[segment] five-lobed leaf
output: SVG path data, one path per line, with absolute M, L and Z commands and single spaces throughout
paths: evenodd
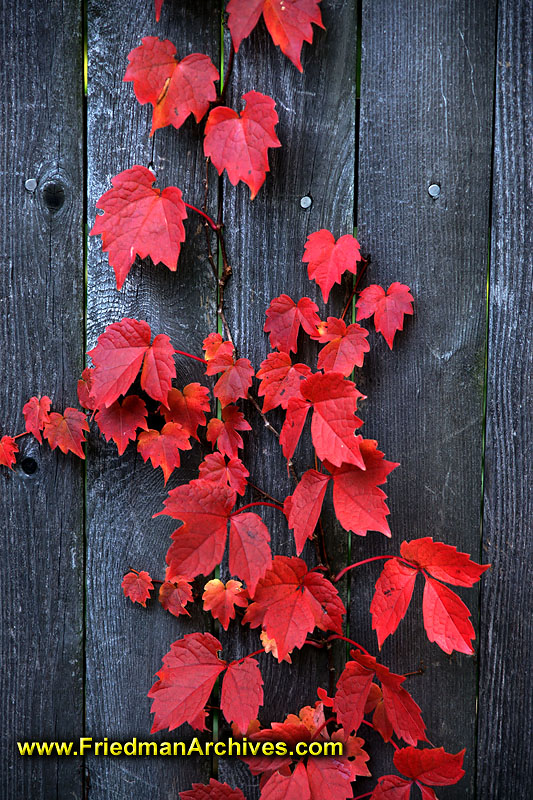
M 342 276 L 345 271 L 355 274 L 357 270 L 357 264 L 361 259 L 359 244 L 353 235 L 349 234 L 342 236 L 336 241 L 332 233 L 325 228 L 309 235 L 306 242 L 304 254 L 302 261 L 308 264 L 308 275 L 310 280 L 315 280 L 322 292 L 324 302 L 327 303 L 331 289 L 334 284 L 340 284 Z
M 374 324 L 377 331 L 382 333 L 390 349 L 392 350 L 395 332 L 403 330 L 404 315 L 412 315 L 414 301 L 409 287 L 398 282 L 393 282 L 386 291 L 379 285 L 374 284 L 362 290 L 356 304 L 357 308 L 357 321 L 374 316 Z
M 238 495 L 244 495 L 246 489 L 249 473 L 242 462 L 238 457 L 231 457 L 227 463 L 225 456 L 219 452 L 206 455 L 204 460 L 199 466 L 199 478 L 205 480 L 213 481 L 231 487 Z

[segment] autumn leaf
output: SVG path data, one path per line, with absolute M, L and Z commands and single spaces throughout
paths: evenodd
M 353 235 L 349 234 L 342 236 L 336 241 L 330 230 L 322 229 L 309 235 L 306 242 L 304 254 L 302 261 L 308 264 L 308 275 L 310 280 L 315 280 L 322 292 L 324 302 L 328 301 L 330 291 L 334 284 L 340 284 L 342 276 L 345 271 L 355 274 L 357 270 L 357 264 L 361 259 L 359 244 Z
M 214 619 L 219 620 L 224 630 L 228 629 L 230 620 L 235 618 L 235 606 L 243 608 L 248 605 L 248 594 L 239 581 L 229 580 L 225 584 L 217 578 L 206 582 L 202 597 L 204 611 L 210 611 Z
M 189 612 L 185 609 L 185 605 L 193 600 L 193 595 L 190 581 L 184 576 L 177 576 L 173 581 L 166 581 L 161 584 L 159 591 L 159 601 L 164 609 L 168 611 L 175 616 L 185 615 L 189 616 Z
M 326 344 L 319 353 L 317 368 L 326 372 L 338 372 L 347 377 L 351 374 L 355 366 L 359 367 L 363 366 L 364 354 L 371 349 L 367 340 L 368 331 L 356 323 L 346 326 L 343 320 L 332 317 L 328 317 L 327 323 L 322 323 L 322 329 L 318 341 Z
M 178 187 L 168 187 L 162 190 L 153 187 L 155 176 L 148 168 L 137 165 L 112 177 L 112 188 L 101 196 L 95 206 L 105 213 L 97 215 L 90 235 L 102 235 L 102 251 L 109 253 L 109 262 L 115 271 L 117 287 L 120 291 L 137 255 L 142 259 L 150 257 L 155 265 L 162 263 L 172 271 L 176 271 L 181 244 L 186 239 L 183 221 L 187 215 L 181 191 Z
M 249 423 L 245 420 L 244 415 L 236 406 L 231 404 L 226 406 L 222 409 L 222 419 L 213 418 L 208 422 L 206 439 L 214 446 L 216 444 L 221 453 L 231 459 L 237 458 L 238 450 L 244 447 L 243 440 L 239 433 L 240 432 L 251 430 Z
M 77 388 L 78 399 L 81 406 L 87 410 L 95 410 L 96 406 L 90 396 L 92 391 L 92 377 L 95 369 L 87 366 L 83 371 L 81 377 L 78 381 Z
M 165 424 L 160 431 L 149 429 L 142 432 L 138 438 L 137 447 L 144 461 L 150 460 L 154 468 L 161 467 L 164 475 L 165 485 L 170 475 L 175 468 L 180 466 L 180 450 L 191 450 L 191 445 L 188 435 L 179 424 L 170 422 Z
M 246 800 L 245 796 L 239 788 L 231 788 L 227 783 L 221 783 L 213 778 L 210 778 L 209 784 L 192 783 L 192 790 L 183 791 L 179 793 L 180 800 Z
M 236 457 L 231 458 L 227 463 L 223 454 L 218 452 L 206 455 L 204 460 L 199 466 L 199 478 L 230 486 L 238 495 L 244 495 L 246 489 L 249 473 L 240 459 Z
M 287 295 L 283 294 L 272 300 L 266 312 L 266 322 L 263 330 L 269 334 L 271 347 L 285 353 L 296 352 L 298 335 L 301 326 L 310 335 L 316 334 L 320 321 L 318 314 L 318 307 L 313 301 L 306 297 L 301 298 L 297 304 Z
M 49 420 L 44 423 L 43 435 L 53 450 L 57 447 L 64 453 L 72 452 L 82 459 L 85 459 L 85 455 L 81 446 L 84 440 L 84 431 L 89 431 L 89 426 L 85 414 L 78 410 L 68 406 L 62 414 L 53 411 L 49 416 Z
M 405 614 L 410 603 L 417 574 L 417 571 L 393 558 L 386 561 L 381 574 L 376 583 L 375 591 L 370 608 L 372 616 L 372 628 L 376 631 L 379 649 L 388 636 L 394 633 Z
M 265 524 L 257 514 L 250 512 L 234 513 L 230 519 L 229 546 L 229 569 L 231 573 L 245 579 L 250 595 L 254 595 L 258 581 L 272 565 L 272 559 L 270 547 L 270 534 Z
M 151 577 L 148 572 L 144 571 L 137 572 L 132 570 L 124 576 L 121 586 L 122 586 L 125 596 L 133 602 L 139 603 L 146 608 L 146 601 L 150 595 L 150 591 L 154 589 Z
M 447 587 L 430 577 L 426 577 L 423 599 L 423 610 L 424 626 L 429 640 L 436 643 L 445 653 L 450 654 L 455 650 L 470 655 L 475 653 L 471 642 L 476 637 L 470 618 L 470 612 L 468 608 L 458 596 Z
M 389 775 L 378 778 L 378 783 L 371 795 L 370 800 L 410 800 L 412 782 L 402 778 L 400 776 Z
M 416 784 L 420 790 L 422 800 L 436 800 L 436 795 L 426 784 L 442 786 L 455 784 L 466 774 L 462 768 L 465 750 L 455 754 L 448 753 L 442 748 L 425 749 L 419 750 L 413 746 L 396 750 L 393 757 L 394 765 L 399 771 L 408 776 L 408 780 L 394 775 L 389 775 L 379 778 L 378 784 L 371 796 L 371 800 L 409 800 L 412 786 Z
M 468 554 L 457 551 L 456 547 L 439 542 L 434 542 L 431 537 L 423 537 L 409 542 L 405 541 L 401 544 L 400 550 L 401 556 L 420 569 L 424 570 L 437 579 L 456 586 L 472 587 L 479 580 L 481 576 L 491 565 L 481 565 L 474 562 Z
M 301 382 L 312 374 L 311 369 L 305 364 L 292 364 L 290 355 L 284 352 L 271 352 L 262 363 L 256 377 L 261 379 L 258 394 L 264 397 L 263 408 L 263 414 L 278 406 L 287 409 L 288 403 L 291 397 L 299 395 L 299 389 Z
M 150 103 L 153 107 L 151 135 L 158 129 L 170 125 L 179 128 L 191 113 L 198 124 L 208 110 L 210 103 L 217 99 L 215 82 L 219 80 L 219 73 L 207 55 L 193 53 L 178 61 L 174 44 L 168 40 L 163 41 L 156 37 L 150 36 L 142 39 L 142 45 L 132 50 L 128 56 L 129 64 L 124 77 L 124 82 L 133 81 L 135 95 L 140 104 Z
M 119 455 L 123 454 L 129 441 L 135 441 L 137 429 L 148 430 L 146 419 L 147 411 L 145 402 L 139 397 L 135 395 L 129 395 L 123 399 L 122 403 L 118 400 L 108 407 L 97 412 L 95 419 L 100 429 L 107 441 L 113 440 L 117 446 Z
M 0 465 L 6 466 L 12 470 L 16 460 L 16 454 L 19 450 L 14 438 L 5 434 L 0 440 Z
M 282 146 L 274 130 L 278 120 L 274 99 L 255 91 L 251 91 L 242 96 L 246 106 L 240 115 L 230 108 L 219 106 L 210 111 L 205 128 L 204 151 L 206 157 L 210 158 L 220 176 L 225 168 L 230 181 L 234 186 L 241 180 L 250 187 L 252 201 L 262 185 L 269 170 L 268 157 L 268 149 Z
M 166 422 L 174 422 L 180 424 L 189 437 L 199 440 L 197 431 L 199 426 L 205 426 L 206 422 L 205 414 L 210 412 L 209 389 L 199 383 L 189 383 L 182 390 L 175 388 L 171 388 L 166 399 L 166 405 L 162 404 L 159 409 L 159 413 L 163 415 Z
M 49 422 L 49 413 L 51 406 L 51 401 L 49 397 L 45 396 L 40 398 L 33 396 L 27 401 L 22 410 L 25 421 L 26 431 L 34 435 L 38 442 L 42 443 L 42 432 L 45 422 Z
M 286 498 L 284 508 L 289 527 L 294 530 L 294 534 L 297 556 L 301 553 L 306 541 L 312 537 L 319 519 L 325 494 L 330 476 L 314 470 L 308 470 L 303 475 L 292 496 Z
M 362 722 L 368 697 L 374 676 L 374 672 L 355 661 L 347 661 L 336 685 L 337 690 L 334 698 L 333 709 L 339 722 L 342 726 L 347 737 L 352 732 L 358 730 Z
M 362 290 L 356 304 L 357 308 L 357 321 L 373 316 L 376 331 L 381 332 L 391 350 L 392 350 L 395 333 L 399 330 L 403 330 L 404 314 L 412 315 L 414 301 L 408 286 L 394 281 L 386 292 L 382 287 L 374 284 Z
M 312 22 L 323 29 L 320 10 L 318 6 L 321 0 L 230 0 L 227 6 L 228 22 L 235 50 L 238 50 L 242 41 L 250 35 L 262 15 L 273 41 L 301 72 L 303 71 L 300 58 L 303 41 L 311 43 L 313 36 Z
M 277 771 L 269 779 L 261 791 L 260 800 L 310 800 L 311 797 L 306 768 L 304 764 L 299 762 L 293 772 L 283 772 Z
M 257 662 L 252 658 L 248 657 L 242 660 L 229 664 L 222 680 L 220 707 L 225 718 L 229 723 L 234 722 L 241 733 L 246 734 L 249 723 L 257 717 L 259 709 L 263 702 L 263 680 Z

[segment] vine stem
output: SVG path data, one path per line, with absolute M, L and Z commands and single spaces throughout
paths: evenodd
M 361 794 L 353 798 L 353 800 L 363 800 L 363 798 L 366 798 L 371 797 L 372 793 L 373 795 L 373 791 L 369 791 L 371 792 L 366 792 L 368 793 Z
M 207 365 L 207 361 L 204 359 L 182 350 L 175 349 L 173 354 L 179 354 L 200 362 Z
M 265 427 L 266 427 L 279 439 L 280 435 L 278 431 L 271 425 L 255 398 L 248 392 L 247 398 L 252 404 L 258 412 L 262 418 L 264 422 Z
M 248 658 L 251 658 L 266 652 L 265 651 L 264 648 L 255 651 L 241 658 L 231 662 L 228 666 L 240 663 Z
M 312 738 L 313 742 L 316 738 L 329 723 L 335 721 L 335 717 L 332 716 L 324 721 L 316 730 Z
M 235 511 L 231 514 L 232 517 L 240 513 L 246 509 L 257 506 L 266 506 L 274 508 L 278 510 L 283 511 L 283 506 L 268 502 L 260 501 L 249 503 L 243 506 Z
M 254 484 L 248 480 L 248 486 L 249 486 L 264 497 L 270 500 L 278 506 L 282 506 L 283 504 L 275 498 L 270 495 L 262 489 Z
M 352 645 L 360 650 L 368 656 L 372 657 L 371 655 L 365 648 L 355 641 L 342 635 L 338 634 L 335 634 L 328 637 L 327 641 L 329 642 L 335 640 L 341 640 L 346 642 Z
M 349 571 L 357 567 L 362 565 L 380 560 L 389 560 L 393 558 L 413 568 L 413 564 L 399 556 L 387 555 L 373 557 L 357 562 L 342 569 L 333 580 L 333 582 L 337 582 Z
M 25 432 L 20 433 L 10 438 L 17 439 L 21 437 L 29 434 L 30 433 L 29 431 L 25 431 Z
M 185 202 L 184 205 L 188 208 L 194 211 L 203 217 L 206 221 L 213 231 L 218 232 L 218 229 L 217 225 L 206 212 L 190 204 Z
M 362 264 L 363 262 L 363 267 L 360 272 L 348 301 L 341 316 L 342 321 L 343 320 L 349 308 L 358 289 L 360 283 L 363 277 L 370 262 L 370 258 L 368 259 L 361 258 Z

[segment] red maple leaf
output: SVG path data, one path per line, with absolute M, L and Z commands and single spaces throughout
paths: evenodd
M 150 595 L 150 591 L 154 589 L 151 577 L 148 572 L 144 571 L 137 572 L 132 570 L 124 576 L 121 586 L 122 586 L 125 596 L 133 602 L 139 603 L 146 608 L 146 601 Z
M 210 778 L 209 784 L 192 783 L 192 790 L 182 791 L 179 795 L 182 800 L 246 800 L 245 796 L 239 788 L 231 788 L 227 783 L 221 783 L 213 778 Z
M 334 284 L 339 284 L 345 271 L 355 274 L 357 270 L 357 264 L 361 259 L 359 244 L 353 235 L 349 234 L 342 236 L 336 241 L 332 233 L 326 229 L 322 229 L 317 232 L 313 233 L 308 236 L 302 261 L 308 264 L 308 275 L 310 280 L 315 280 L 322 291 L 324 302 L 328 301 L 330 291 Z
M 421 750 L 411 746 L 396 750 L 393 758 L 395 767 L 406 776 L 408 780 L 393 775 L 381 776 L 370 800 L 409 800 L 411 787 L 416 784 L 420 790 L 423 800 L 437 800 L 435 793 L 428 785 L 446 786 L 455 784 L 466 774 L 462 768 L 465 749 L 456 754 L 447 753 L 442 747 Z
M 164 609 L 168 611 L 175 616 L 185 615 L 189 616 L 189 612 L 185 609 L 185 605 L 193 600 L 193 595 L 190 581 L 184 576 L 176 576 L 175 580 L 162 583 L 159 590 L 159 601 Z
M 138 438 L 137 447 L 145 463 L 149 458 L 154 468 L 161 467 L 164 474 L 165 485 L 173 470 L 180 465 L 180 450 L 191 450 L 191 445 L 188 435 L 179 424 L 170 422 L 165 424 L 160 431 L 149 429 L 142 432 Z
M 124 82 L 133 81 L 136 98 L 143 105 L 149 102 L 153 107 L 151 135 L 158 129 L 170 125 L 179 128 L 191 113 L 198 123 L 207 112 L 212 101 L 216 100 L 215 81 L 219 81 L 219 73 L 207 55 L 193 53 L 178 61 L 176 55 L 176 48 L 172 42 L 150 36 L 142 39 L 142 45 L 132 50 L 128 56 L 129 64 L 124 77 Z
M 246 734 L 249 723 L 256 718 L 260 707 L 263 703 L 263 680 L 257 662 L 249 657 L 229 664 L 222 680 L 220 707 L 228 723 L 233 721 L 242 734 Z
M 125 318 L 108 326 L 98 338 L 97 345 L 89 353 L 95 366 L 92 373 L 92 383 L 91 398 L 96 408 L 110 407 L 120 395 L 125 395 L 136 377 L 142 364 L 141 387 L 154 399 L 165 403 L 171 386 L 171 380 L 177 376 L 173 356 L 174 351 L 167 335 L 158 334 L 150 346 L 151 331 L 147 321 Z
M 228 341 L 224 341 L 220 333 L 210 333 L 203 341 L 203 348 L 205 355 L 205 361 L 210 362 L 217 358 L 216 363 L 220 365 L 221 369 L 225 369 L 233 363 L 234 357 L 234 346 L 232 342 Z
M 221 453 L 231 459 L 236 458 L 238 454 L 238 450 L 244 447 L 243 441 L 238 431 L 247 431 L 252 429 L 249 423 L 245 420 L 244 415 L 235 405 L 227 405 L 222 410 L 222 420 L 213 417 L 208 423 L 206 439 L 212 444 L 216 444 Z
M 25 419 L 25 423 L 26 431 L 34 435 L 37 439 L 39 443 L 42 443 L 42 432 L 45 422 L 49 422 L 49 413 L 51 406 L 51 401 L 49 397 L 45 396 L 39 398 L 33 395 L 24 406 L 22 411 Z
M 139 397 L 135 395 L 129 395 L 124 398 L 122 403 L 118 400 L 108 407 L 97 412 L 95 419 L 100 429 L 107 441 L 113 440 L 117 446 L 119 455 L 123 454 L 129 441 L 135 441 L 137 429 L 148 430 L 146 419 L 147 413 L 145 402 Z
M 268 157 L 268 149 L 282 146 L 274 130 L 278 120 L 274 99 L 255 91 L 251 91 L 242 96 L 246 106 L 240 115 L 232 109 L 220 106 L 215 108 L 210 112 L 205 128 L 204 151 L 206 157 L 210 157 L 220 176 L 225 168 L 230 181 L 234 186 L 241 180 L 250 187 L 252 201 L 262 185 L 269 170 Z
M 205 412 L 210 413 L 209 389 L 199 383 L 190 383 L 181 390 L 176 388 L 171 388 L 166 399 L 166 407 L 163 403 L 159 409 L 159 413 L 163 415 L 166 422 L 172 422 L 179 423 L 187 434 L 198 441 L 198 427 L 206 424 Z
M 15 455 L 19 450 L 14 438 L 5 434 L 0 440 L 0 465 L 7 466 L 9 469 L 13 469 L 16 459 Z
M 322 630 L 332 630 L 340 633 L 342 629 L 342 615 L 347 613 L 334 585 L 317 572 L 309 572 L 304 560 L 294 557 L 276 556 L 272 563 L 272 567 L 260 581 L 254 594 L 254 602 L 249 606 L 242 622 L 247 622 L 254 628 L 260 625 L 265 629 L 268 637 L 276 640 L 279 663 L 294 648 L 300 648 L 304 643 L 307 635 L 317 627 Z
M 78 399 L 81 406 L 87 410 L 95 410 L 95 405 L 90 397 L 92 390 L 92 377 L 94 369 L 90 367 L 86 367 L 83 371 L 81 377 L 78 381 L 77 388 Z
M 223 453 L 213 453 L 206 456 L 204 460 L 199 466 L 199 478 L 230 486 L 238 495 L 244 495 L 246 488 L 249 473 L 240 459 L 236 457 L 231 458 L 227 463 Z
M 213 393 L 220 401 L 223 408 L 241 398 L 247 397 L 248 391 L 251 386 L 254 374 L 254 370 L 250 361 L 246 358 L 239 358 L 232 364 L 223 370 L 213 389 Z M 222 371 L 217 365 L 210 362 L 207 367 L 206 374 L 212 375 Z
M 49 416 L 49 420 L 44 423 L 43 435 L 53 450 L 58 446 L 63 453 L 72 452 L 82 459 L 86 459 L 81 446 L 84 440 L 84 431 L 89 431 L 89 427 L 85 414 L 78 410 L 68 406 L 62 414 L 53 411 Z
M 266 312 L 266 322 L 264 326 L 264 331 L 270 334 L 269 336 L 271 347 L 287 353 L 297 352 L 297 342 L 300 325 L 310 335 L 316 334 L 318 327 L 321 323 L 318 314 L 318 307 L 313 301 L 306 297 L 301 298 L 297 304 L 285 293 L 272 300 Z
M 278 406 L 287 409 L 288 403 L 291 398 L 300 394 L 299 389 L 301 381 L 311 376 L 311 369 L 305 364 L 292 364 L 290 355 L 284 352 L 271 352 L 262 363 L 256 377 L 262 379 L 258 391 L 259 396 L 264 396 L 263 409 L 264 413 Z
M 339 372 L 346 377 L 350 375 L 355 366 L 359 367 L 363 366 L 364 354 L 371 349 L 367 340 L 368 331 L 356 323 L 346 326 L 343 320 L 332 317 L 328 317 L 327 323 L 322 323 L 320 335 L 317 340 L 321 343 L 328 343 L 320 350 L 317 367 L 325 372 Z
M 253 597 L 258 582 L 265 574 L 266 570 L 271 567 L 272 561 L 270 546 L 270 534 L 265 524 L 257 514 L 250 512 L 236 513 L 230 518 L 229 546 L 229 568 L 231 573 L 243 578 L 246 582 L 249 592 Z
M 111 182 L 113 188 L 102 195 L 96 203 L 96 208 L 104 211 L 103 215 L 97 215 L 90 235 L 102 235 L 102 251 L 109 253 L 109 262 L 115 271 L 117 287 L 120 291 L 137 254 L 142 260 L 150 256 L 154 264 L 164 263 L 171 271 L 176 271 L 181 244 L 185 239 L 183 220 L 188 216 L 180 188 L 168 187 L 162 190 L 153 187 L 155 175 L 144 166 L 135 166 L 116 175 Z
M 258 22 L 261 14 L 273 41 L 301 72 L 303 71 L 300 58 L 303 41 L 311 43 L 313 36 L 312 22 L 323 29 L 320 10 L 318 6 L 321 0 L 230 0 L 227 6 L 228 23 L 236 52 L 243 40 L 247 38 Z
M 244 607 L 248 606 L 248 593 L 243 587 L 241 582 L 233 580 L 228 580 L 225 585 L 222 581 L 216 579 L 206 582 L 202 597 L 204 611 L 210 611 L 214 619 L 219 620 L 224 630 L 228 629 L 230 620 L 235 618 L 235 606 Z
M 397 330 L 403 330 L 404 314 L 413 315 L 413 299 L 409 287 L 395 281 L 389 287 L 386 294 L 382 287 L 374 284 L 366 288 L 361 292 L 356 304 L 357 308 L 357 322 L 374 315 L 374 324 L 377 331 L 382 333 L 390 349 L 392 349 L 394 336 Z

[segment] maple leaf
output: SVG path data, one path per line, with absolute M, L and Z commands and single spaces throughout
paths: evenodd
M 142 259 L 150 257 L 155 265 L 162 263 L 172 271 L 176 271 L 181 244 L 186 239 L 183 221 L 188 216 L 180 188 L 170 186 L 162 190 L 153 187 L 155 176 L 150 170 L 142 166 L 136 165 L 112 178 L 112 188 L 102 195 L 96 203 L 96 208 L 104 211 L 103 215 L 97 215 L 90 235 L 102 235 L 102 251 L 109 253 L 109 262 L 115 272 L 117 289 L 120 290 L 137 255 Z
M 78 381 L 77 388 L 78 399 L 81 406 L 87 410 L 95 410 L 96 407 L 90 396 L 92 391 L 92 377 L 94 369 L 90 367 L 86 367 L 83 371 L 81 377 Z
M 275 639 L 269 638 L 267 635 L 265 630 L 261 630 L 260 637 L 261 643 L 264 649 L 265 653 L 271 653 L 275 659 L 279 659 L 277 645 Z M 288 653 L 282 660 L 286 661 L 288 663 L 292 663 L 291 657 Z
M 146 600 L 150 597 L 150 592 L 154 587 L 149 573 L 145 571 L 135 572 L 137 571 L 131 571 L 124 576 L 121 586 L 122 586 L 125 596 L 133 602 L 139 603 L 146 608 Z
M 273 41 L 301 72 L 303 71 L 300 58 L 303 41 L 311 43 L 313 36 L 312 23 L 324 29 L 318 6 L 321 0 L 230 0 L 227 6 L 228 22 L 235 50 L 238 51 L 240 45 L 255 27 L 262 13 L 266 25 Z
M 439 542 L 434 542 L 431 537 L 423 537 L 409 542 L 405 541 L 401 544 L 400 550 L 402 557 L 419 568 L 424 570 L 434 577 L 447 583 L 458 586 L 471 587 L 477 582 L 490 565 L 481 565 L 474 562 L 468 554 L 457 551 L 456 547 Z
M 206 705 L 216 680 L 227 665 L 216 654 L 222 649 L 220 642 L 209 633 L 191 633 L 171 644 L 170 650 L 163 658 L 163 667 L 157 674 L 159 679 L 148 692 L 148 697 L 153 699 L 151 710 L 155 716 L 151 732 L 154 733 L 165 728 L 172 730 L 186 722 L 198 730 L 205 730 Z
M 213 453 L 206 456 L 204 460 L 199 466 L 199 478 L 230 486 L 238 495 L 244 495 L 246 488 L 249 473 L 240 459 L 234 456 L 227 463 L 222 453 Z
M 123 317 L 122 321 L 110 324 L 99 337 L 95 348 L 88 352 L 95 366 L 92 375 L 91 399 L 95 408 L 110 407 L 121 395 L 125 395 L 136 377 L 142 365 L 141 386 L 153 399 L 165 402 L 171 387 L 171 380 L 177 376 L 173 356 L 174 351 L 166 334 L 158 334 L 150 346 L 151 330 L 147 322 Z
M 182 800 L 246 800 L 245 796 L 239 788 L 231 788 L 227 783 L 221 783 L 214 778 L 210 778 L 209 784 L 192 783 L 192 790 L 182 791 L 179 795 Z
M 233 363 L 234 357 L 234 346 L 232 342 L 228 341 L 224 341 L 220 333 L 210 333 L 203 341 L 202 349 L 204 350 L 206 362 L 211 362 L 217 359 L 217 364 L 219 364 L 221 369 L 225 369 Z
M 150 460 L 154 468 L 161 467 L 164 475 L 165 485 L 170 475 L 175 468 L 180 466 L 180 450 L 191 450 L 191 445 L 188 435 L 179 424 L 170 422 L 165 424 L 160 432 L 152 429 L 145 430 L 139 435 L 137 447 L 144 461 Z
M 136 97 L 141 105 L 149 103 L 153 106 L 152 125 L 150 136 L 158 129 L 170 125 L 179 129 L 189 115 L 193 114 L 198 124 L 208 110 L 211 102 L 217 100 L 215 81 L 219 81 L 219 73 L 207 55 L 193 53 L 178 61 L 174 44 L 168 40 L 161 40 L 157 37 L 150 36 L 142 39 L 142 45 L 132 50 L 128 55 L 129 65 L 124 76 L 124 82 L 132 81 Z
M 254 628 L 260 625 L 265 629 L 268 637 L 276 640 L 279 662 L 293 649 L 302 647 L 308 634 L 316 627 L 322 630 L 332 630 L 340 633 L 342 629 L 342 616 L 346 611 L 336 589 L 333 584 L 317 572 L 309 572 L 304 560 L 294 557 L 276 556 L 273 560 L 271 568 L 259 582 L 254 595 L 254 602 L 247 608 L 243 621 Z
M 40 398 L 33 396 L 27 401 L 22 410 L 23 415 L 25 419 L 26 432 L 33 434 L 40 444 L 42 441 L 42 436 L 41 432 L 45 422 L 49 421 L 49 413 L 51 406 L 51 401 L 49 397 L 45 396 Z
M 336 685 L 337 689 L 333 703 L 333 709 L 347 737 L 353 731 L 357 731 L 362 722 L 368 697 L 372 684 L 374 672 L 355 661 L 348 661 Z
M 72 452 L 82 459 L 86 459 L 81 446 L 84 440 L 84 431 L 89 431 L 89 427 L 85 414 L 78 410 L 68 406 L 62 414 L 53 411 L 49 416 L 49 420 L 44 423 L 43 435 L 50 445 L 51 449 L 59 448 L 64 453 Z
M 260 707 L 263 703 L 263 680 L 257 662 L 252 658 L 248 657 L 242 660 L 229 664 L 222 680 L 220 707 L 228 723 L 233 721 L 242 734 L 246 734 L 250 722 L 256 718 Z
M 326 372 L 337 372 L 342 374 L 346 377 L 350 375 L 355 366 L 359 367 L 363 366 L 364 354 L 370 350 L 370 346 L 367 340 L 368 331 L 356 323 L 347 326 L 343 320 L 332 317 L 328 317 L 327 323 L 322 323 L 320 336 L 317 340 L 321 343 L 328 343 L 320 351 L 318 359 L 317 368 Z
M 373 315 L 376 331 L 381 332 L 392 351 L 395 332 L 403 329 L 404 314 L 412 315 L 414 301 L 408 286 L 394 281 L 389 287 L 386 294 L 382 287 L 374 284 L 366 288 L 361 292 L 356 304 L 357 308 L 357 322 Z
M 423 610 L 424 626 L 429 640 L 436 643 L 445 653 L 450 654 L 455 650 L 470 655 L 474 654 L 472 642 L 476 635 L 470 620 L 470 612 L 468 608 L 458 596 L 447 587 L 432 578 L 426 577 L 423 599 Z
M 185 605 L 193 600 L 193 595 L 191 585 L 185 576 L 176 576 L 175 581 L 166 581 L 161 584 L 159 591 L 159 601 L 164 609 L 168 611 L 175 616 L 185 615 L 189 616 L 189 612 L 185 609 Z
M 171 388 L 166 399 L 166 407 L 163 403 L 159 408 L 159 413 L 163 415 L 166 422 L 174 422 L 180 424 L 189 437 L 199 440 L 197 432 L 199 427 L 206 424 L 205 412 L 210 413 L 209 389 L 197 382 L 186 385 L 182 391 L 176 388 Z
M 252 429 L 249 423 L 245 420 L 244 415 L 236 406 L 231 404 L 226 406 L 222 409 L 222 420 L 213 417 L 208 423 L 206 439 L 212 444 L 216 444 L 221 453 L 231 459 L 237 458 L 238 450 L 244 447 L 243 440 L 237 431 L 247 431 Z
M 148 431 L 146 419 L 147 413 L 145 402 L 139 397 L 135 395 L 129 395 L 123 399 L 122 403 L 117 400 L 112 405 L 97 412 L 95 418 L 100 429 L 107 441 L 113 440 L 117 446 L 119 455 L 123 454 L 129 442 L 136 440 L 136 432 L 138 428 Z
M 321 323 L 318 314 L 318 306 L 307 297 L 301 298 L 297 304 L 285 293 L 272 300 L 266 312 L 266 322 L 263 330 L 268 333 L 271 347 L 287 353 L 297 352 L 297 342 L 300 325 L 308 335 L 314 335 Z
M 20 451 L 19 450 L 14 438 L 5 434 L 0 440 L 0 465 L 6 466 L 12 470 L 16 460 L 15 454 Z
M 225 585 L 219 579 L 214 579 L 206 582 L 202 597 L 204 611 L 211 611 L 213 618 L 219 620 L 224 630 L 228 629 L 230 620 L 235 618 L 235 606 L 244 607 L 248 606 L 248 594 L 239 581 L 231 580 L 227 581 Z
M 302 261 L 308 264 L 308 275 L 310 280 L 315 280 L 322 292 L 324 302 L 328 301 L 330 291 L 334 284 L 340 284 L 342 276 L 345 271 L 355 274 L 357 270 L 357 264 L 361 259 L 359 244 L 353 235 L 349 234 L 342 236 L 336 241 L 332 233 L 325 228 L 309 235 L 306 242 L 304 254 Z
M 263 414 L 279 405 L 286 410 L 291 397 L 299 395 L 300 382 L 312 375 L 311 369 L 305 364 L 292 364 L 290 355 L 284 352 L 271 352 L 260 366 L 257 376 L 261 381 L 258 392 L 259 396 L 264 396 L 263 409 Z
M 274 99 L 255 91 L 251 91 L 242 96 L 246 106 L 240 115 L 230 108 L 219 106 L 210 111 L 205 128 L 204 151 L 206 157 L 210 157 L 220 176 L 225 168 L 230 181 L 234 186 L 241 180 L 250 187 L 252 201 L 262 185 L 269 170 L 268 157 L 268 149 L 282 146 L 274 130 L 278 120 Z

